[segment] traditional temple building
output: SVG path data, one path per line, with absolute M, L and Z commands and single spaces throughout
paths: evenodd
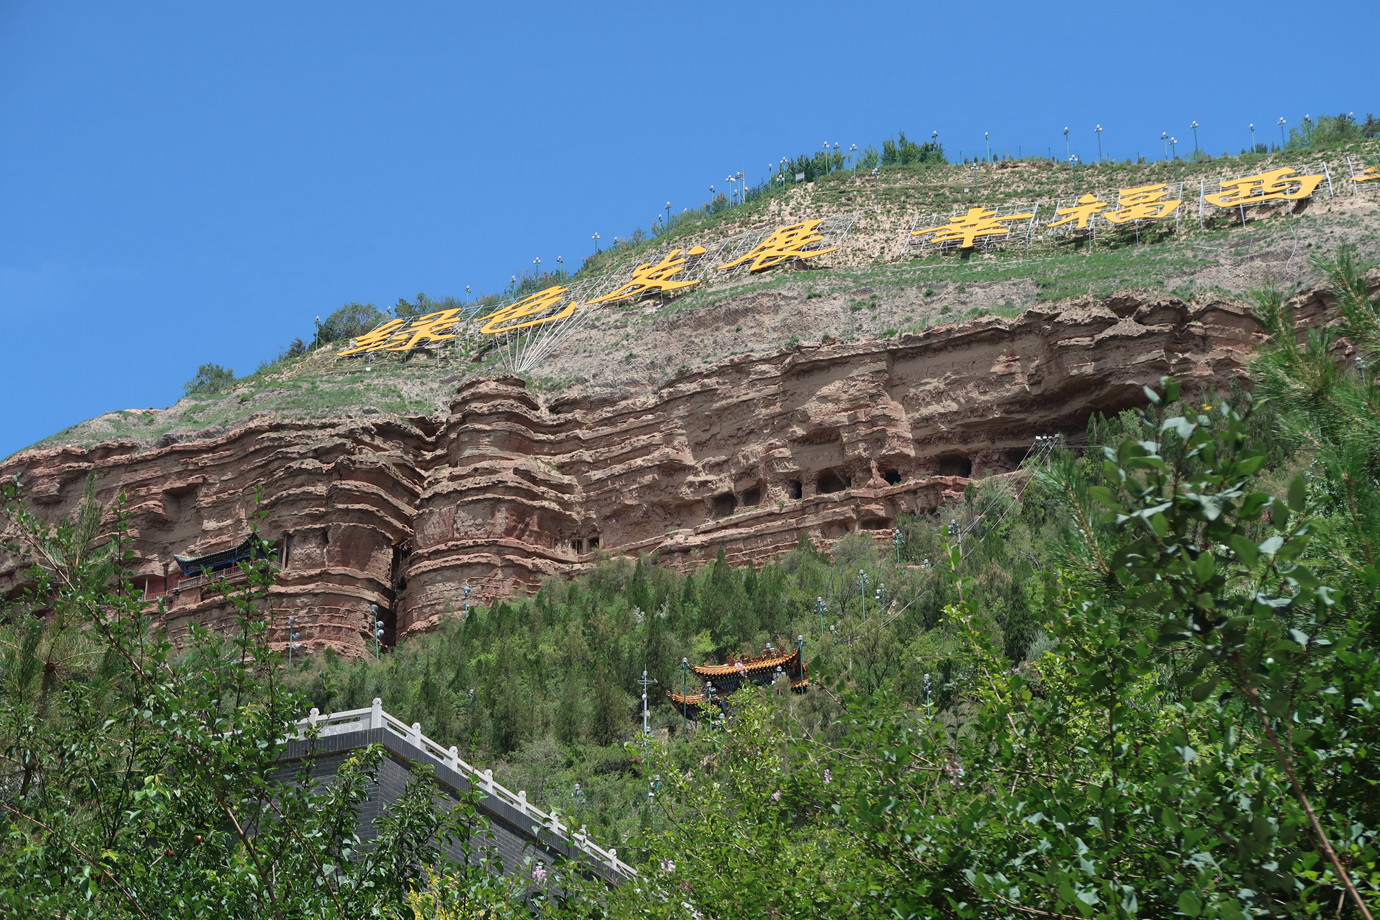
M 767 685 L 774 683 L 780 675 L 789 678 L 792 693 L 804 693 L 808 688 L 808 669 L 803 661 L 800 648 L 788 653 L 774 652 L 760 656 L 740 656 L 725 664 L 691 666 L 691 670 L 701 683 L 701 692 L 684 695 L 667 690 L 667 695 L 677 709 L 691 719 L 697 719 L 712 706 L 724 710 L 726 698 L 746 684 Z

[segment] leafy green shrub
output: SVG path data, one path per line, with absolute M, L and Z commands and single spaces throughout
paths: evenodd
M 195 376 L 184 384 L 184 392 L 186 396 L 209 396 L 221 392 L 234 384 L 235 378 L 233 370 L 225 368 L 213 363 L 208 363 L 200 366 Z

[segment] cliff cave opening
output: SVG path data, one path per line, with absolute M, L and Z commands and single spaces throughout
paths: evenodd
M 756 486 L 744 490 L 742 494 L 741 504 L 745 507 L 753 507 L 760 504 L 762 492 L 760 487 Z
M 938 468 L 939 475 L 946 476 L 956 476 L 966 478 L 971 478 L 972 470 L 972 461 L 965 456 L 958 454 L 950 454 L 939 457 Z
M 891 485 L 899 485 L 902 481 L 902 477 L 899 471 L 894 469 L 883 470 L 883 478 L 885 482 Z
M 591 552 L 598 549 L 600 545 L 600 538 L 597 536 L 591 536 L 588 540 L 588 547 Z
M 846 484 L 839 474 L 832 470 L 827 470 L 820 474 L 817 485 L 817 492 L 821 494 L 827 494 L 840 492 L 845 490 Z
M 790 480 L 788 483 L 789 494 L 792 499 L 797 500 L 803 498 L 803 482 L 800 480 Z
M 737 506 L 737 497 L 731 492 L 716 496 L 713 500 L 713 512 L 715 518 L 725 517 L 733 514 Z

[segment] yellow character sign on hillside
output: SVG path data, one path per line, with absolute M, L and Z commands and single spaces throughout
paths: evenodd
M 1206 201 L 1220 208 L 1228 208 L 1240 205 L 1251 205 L 1273 200 L 1288 201 L 1302 200 L 1310 197 L 1324 179 L 1324 175 L 1298 175 L 1294 169 L 1285 167 L 1258 174 L 1219 182 L 1223 191 L 1205 196 Z
M 573 314 L 581 306 L 578 300 L 565 301 L 566 287 L 555 285 L 484 316 L 478 320 L 483 324 L 479 331 L 484 334 L 496 335 L 565 318 Z
M 1007 236 L 1011 230 L 1002 222 L 1031 219 L 1034 214 L 1021 214 L 998 216 L 995 210 L 978 207 L 968 209 L 967 214 L 950 218 L 947 224 L 912 232 L 916 236 L 932 235 L 928 242 L 937 245 L 952 242 L 960 243 L 958 248 L 972 248 L 976 240 L 981 237 Z
M 823 224 L 823 220 L 813 220 L 778 228 L 746 255 L 718 267 L 720 271 L 730 269 L 747 262 L 751 262 L 750 271 L 755 273 L 774 267 L 791 259 L 806 259 L 837 251 L 837 247 L 822 249 L 805 249 L 825 240 L 818 228 Z
M 1380 180 L 1380 166 L 1370 166 L 1355 175 L 1353 179 L 1356 183 Z
M 420 345 L 432 342 L 437 342 L 456 338 L 455 326 L 460 322 L 461 309 L 447 309 L 416 318 L 406 327 L 394 335 L 392 343 L 384 346 L 384 350 L 399 352 L 409 351 Z
M 381 350 L 385 347 L 397 332 L 408 322 L 404 319 L 398 318 L 389 321 L 369 332 L 354 339 L 354 345 L 345 351 L 339 352 L 337 356 L 346 356 Z
M 1108 205 L 1090 193 L 1079 197 L 1076 207 L 1056 208 L 1056 215 L 1070 215 L 1062 219 L 1051 222 L 1048 226 L 1051 228 L 1074 222 L 1077 230 L 1087 229 L 1089 220 L 1095 215 L 1101 214 Z
M 636 268 L 631 279 L 602 297 L 589 301 L 589 305 L 610 303 L 633 298 L 655 291 L 665 292 L 682 289 L 702 283 L 698 281 L 672 280 L 673 276 L 683 271 L 688 263 L 680 248 L 673 250 L 654 266 L 649 263 L 643 263 Z M 688 256 L 695 258 L 703 255 L 707 251 L 702 247 L 697 246 L 689 250 Z
M 461 309 L 447 309 L 408 320 L 400 318 L 392 320 L 355 339 L 353 347 L 338 353 L 342 356 L 381 351 L 404 352 L 423 344 L 448 340 L 456 338 L 455 326 L 461 322 Z
M 1119 192 L 1118 209 L 1105 214 L 1106 219 L 1115 224 L 1141 220 L 1158 220 L 1172 215 L 1182 204 L 1182 200 L 1167 199 L 1168 192 L 1166 183 L 1122 189 Z

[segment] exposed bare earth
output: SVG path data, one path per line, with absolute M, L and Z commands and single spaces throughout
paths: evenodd
M 1061 309 L 1035 307 L 1013 318 L 989 317 L 880 340 L 795 346 L 671 374 L 655 388 L 627 394 L 535 393 L 518 378 L 500 376 L 462 382 L 444 415 L 307 421 L 260 417 L 227 431 L 152 447 L 135 440 L 28 450 L 4 462 L 0 474 L 19 477 L 28 495 L 49 515 L 71 513 L 88 472 L 95 470 L 102 499 L 126 493 L 135 576 L 165 600 L 174 633 L 196 620 L 214 626 L 226 608 L 208 585 L 176 582 L 173 554 L 225 549 L 245 538 L 261 489 L 262 534 L 287 552 L 271 601 L 281 632 L 290 613 L 309 648 L 362 654 L 371 642 L 369 606 L 379 605 L 390 643 L 460 610 L 465 584 L 478 604 L 589 564 L 595 549 L 655 556 L 681 567 L 711 556 L 721 545 L 734 562 L 771 558 L 807 535 L 823 545 L 857 528 L 885 533 L 900 513 L 930 510 L 962 491 L 969 477 L 1010 470 L 1040 433 L 1081 433 L 1089 414 L 1139 403 L 1142 386 L 1170 373 L 1192 385 L 1218 386 L 1238 376 L 1261 333 L 1246 307 L 1226 300 L 1200 303 L 1127 295 Z M 0 593 L 18 586 L 16 565 L 9 559 L 0 568 Z M 1308 296 L 1301 312 L 1312 316 L 1325 306 L 1321 296 Z

